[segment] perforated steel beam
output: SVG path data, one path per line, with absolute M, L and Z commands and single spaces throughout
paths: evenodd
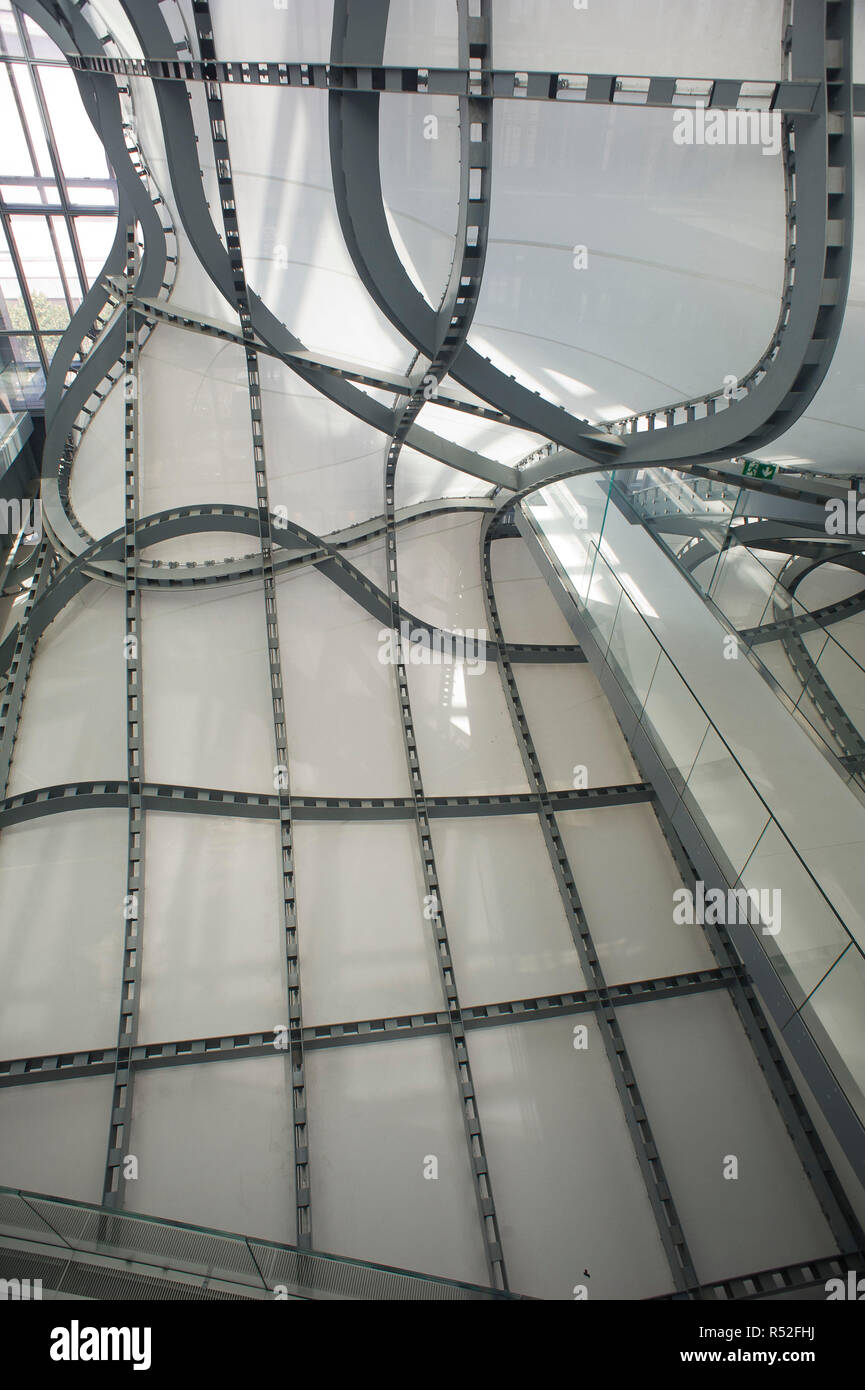
M 263 426 L 259 369 L 241 243 L 225 113 L 219 83 L 209 81 L 205 87 L 226 241 L 232 268 L 234 292 L 245 348 L 267 640 L 275 758 L 274 781 L 278 794 L 283 925 L 288 1003 L 288 1060 L 291 1071 L 291 1100 L 294 1148 L 296 1244 L 302 1249 L 312 1248 L 312 1222 L 307 1095 L 302 1016 L 302 999 L 294 849 L 293 816 L 273 551 L 274 547 Z M 213 49 L 213 29 L 208 0 L 193 0 L 193 11 L 199 43 L 203 53 Z
M 92 779 L 30 790 L 0 801 L 0 828 L 67 812 L 91 809 L 122 809 L 128 801 L 128 785 L 121 781 Z M 139 789 L 144 810 L 186 814 L 204 814 L 238 818 L 279 819 L 279 796 L 192 786 L 141 782 Z M 293 818 L 306 821 L 380 821 L 412 819 L 415 813 L 413 797 L 379 797 L 299 796 L 292 794 Z M 488 794 L 427 797 L 428 815 L 433 819 L 526 814 L 534 810 L 532 793 Z M 652 799 L 652 790 L 644 783 L 551 791 L 550 798 L 557 810 L 593 809 L 643 803 Z
M 140 1044 L 128 1051 L 128 1067 L 137 1070 L 274 1056 L 274 1028 L 264 1029 L 259 1032 Z M 358 1045 L 447 1034 L 450 1026 L 448 1010 L 434 1012 L 303 1027 L 306 1050 Z M 463 1022 L 467 1030 L 517 1024 L 595 1011 L 599 1002 L 597 990 L 584 991 L 462 1007 Z M 91 1049 L 0 1061 L 0 1088 L 110 1074 L 115 1066 L 116 1050 Z M 609 987 L 611 996 L 620 1007 L 731 988 L 737 975 L 733 966 Z
M 124 1157 L 130 1138 L 133 1109 L 134 1078 L 128 1067 L 129 1048 L 137 1041 L 140 995 L 144 906 L 145 818 L 140 787 L 143 780 L 143 693 L 141 677 L 141 617 L 138 570 L 139 467 L 138 459 L 139 427 L 138 397 L 139 383 L 138 322 L 134 304 L 137 253 L 135 224 L 126 229 L 124 398 L 124 551 L 125 626 L 123 652 L 126 669 L 125 711 L 127 776 L 127 842 L 126 893 L 123 908 L 123 940 L 120 1005 L 102 1203 L 109 1207 L 122 1207 L 125 1189 Z

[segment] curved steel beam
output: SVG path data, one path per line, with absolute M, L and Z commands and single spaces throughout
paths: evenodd
M 790 427 L 808 406 L 826 374 L 839 335 L 850 274 L 853 203 L 851 41 L 850 0 L 799 0 L 792 38 L 792 78 L 824 76 L 812 115 L 786 117 L 795 150 L 796 274 L 782 309 L 782 330 L 770 349 L 773 355 L 755 368 L 753 389 L 719 413 L 705 397 L 706 415 L 698 419 L 688 402 L 649 413 L 646 430 L 604 445 L 587 437 L 589 424 L 531 393 L 466 346 L 450 369 L 452 377 L 522 425 L 573 452 L 572 472 L 586 466 L 582 460 L 608 464 L 617 443 L 616 468 L 717 460 L 762 448 Z M 342 232 L 361 279 L 382 310 L 419 350 L 430 356 L 435 325 L 434 312 L 411 283 L 392 243 L 384 211 L 378 144 L 379 93 L 330 94 L 332 177 Z M 523 472 L 538 484 L 562 473 L 567 461 L 558 455 Z M 685 417 L 676 423 L 676 409 Z
M 160 116 L 173 190 L 181 221 L 201 263 L 227 301 L 232 304 L 234 296 L 230 256 L 216 232 L 204 194 L 189 98 L 184 86 L 168 79 L 153 79 L 153 90 Z M 393 412 L 348 382 L 336 377 L 325 377 L 313 368 L 305 369 L 289 358 L 306 348 L 275 316 L 252 289 L 248 290 L 251 321 L 257 335 L 301 377 L 328 398 L 388 437 L 393 431 Z M 514 486 L 517 470 L 454 444 L 415 424 L 407 441 L 416 450 L 452 467 L 499 486 Z M 175 61 L 174 44 L 155 0 L 123 0 L 123 7 L 145 53 Z

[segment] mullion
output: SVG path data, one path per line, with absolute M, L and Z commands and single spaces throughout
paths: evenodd
M 31 334 L 35 340 L 42 370 L 47 375 L 48 368 L 41 341 L 41 330 L 39 329 L 28 283 L 25 276 L 23 266 L 13 234 L 10 217 L 4 209 L 0 209 L 0 217 L 6 237 L 10 255 L 31 326 Z M 18 331 L 26 333 L 27 329 Z
M 32 83 L 40 113 L 40 118 L 66 221 L 83 295 L 87 292 L 88 287 L 81 250 L 71 213 L 68 189 L 39 72 L 37 61 L 32 53 L 28 36 L 18 12 L 14 11 L 19 32 L 26 55 Z

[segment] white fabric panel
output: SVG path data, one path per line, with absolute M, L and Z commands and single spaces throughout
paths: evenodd
M 454 255 L 459 195 L 459 123 L 456 97 L 396 94 L 383 94 L 380 101 L 380 153 L 383 198 L 394 242 L 410 278 L 434 309 L 438 310 L 447 284 Z
M 124 935 L 123 902 L 126 889 L 126 813 L 107 809 L 60 813 L 51 817 L 6 828 L 0 837 L 0 973 L 4 986 L 3 1008 L 0 1012 L 0 1057 L 17 1057 L 115 1045 L 120 1007 L 121 961 Z
M 110 390 L 93 417 L 81 441 L 72 470 L 70 484 L 71 508 L 81 523 L 96 539 L 124 526 L 124 457 L 123 453 L 124 401 L 121 385 Z
M 9 795 L 66 781 L 105 778 L 126 780 L 124 602 L 122 590 L 93 581 L 68 603 L 39 639 L 23 705 L 9 783 Z
M 377 365 L 388 370 L 405 370 L 412 351 L 375 305 L 357 275 L 341 233 L 332 190 L 328 136 L 328 93 L 249 86 L 235 92 L 229 85 L 223 92 L 246 278 L 279 320 L 311 350 Z
M 557 72 L 723 77 L 773 80 L 781 76 L 782 0 L 728 0 L 720 7 L 712 0 L 654 0 L 650 6 L 643 0 L 616 0 L 615 5 L 569 0 L 546 0 L 542 23 L 534 0 L 495 0 L 493 30 L 494 66 L 516 70 L 549 69 Z
M 636 805 L 556 814 L 567 853 L 605 977 L 610 985 L 713 968 L 716 964 L 699 926 L 678 925 L 673 922 L 674 893 L 682 884 L 650 806 Z
M 425 622 L 450 630 L 477 632 L 487 630 L 479 555 L 480 518 L 477 513 L 434 516 L 398 532 L 398 563 L 400 602 L 403 608 Z
M 129 82 L 134 104 L 135 126 L 151 175 L 166 204 L 177 241 L 178 262 L 171 297 L 183 308 L 194 306 L 199 314 L 238 325 L 237 313 L 213 283 L 193 250 L 180 219 L 166 159 L 161 123 L 150 80 L 130 77 Z M 206 196 L 216 231 L 224 241 L 221 221 L 219 192 L 215 172 L 203 84 L 191 83 L 190 88 L 190 108 L 199 139 L 198 150 Z M 169 255 L 173 249 L 169 238 Z
M 397 66 L 457 67 L 459 61 L 457 37 L 457 10 L 450 0 L 400 0 L 399 4 L 390 6 L 384 56 L 385 63 Z
M 436 1011 L 443 1006 L 431 926 L 424 918 L 424 888 L 414 824 L 298 823 L 294 832 L 304 1020 L 308 1025 Z
M 520 816 L 434 820 L 432 830 L 444 912 L 460 997 L 464 1003 L 486 1003 L 581 990 L 586 986 L 551 868 L 549 857 L 536 816 Z
M 728 997 L 718 994 L 669 1000 L 620 1011 L 620 1023 L 677 1210 L 701 1282 L 716 1281 L 743 1271 L 770 1268 L 819 1256 L 837 1249 Z M 724 1178 L 723 1172 L 728 1155 L 738 1159 L 738 1178 Z
M 62 1080 L 46 1084 L 25 1085 L 0 1089 L 0 1184 L 92 1203 L 101 1201 L 112 1097 L 113 1077 Z
M 219 503 L 256 507 L 256 498 L 247 376 L 242 347 L 161 324 L 142 350 L 140 361 L 140 510 L 142 515 L 190 504 Z M 235 537 L 227 548 L 225 534 L 185 536 L 152 548 L 147 558 L 218 559 L 255 548 L 255 538 Z M 123 469 L 118 445 L 117 467 Z
M 437 404 L 434 397 L 423 407 L 418 422 L 421 426 L 448 440 L 490 459 L 515 466 L 546 441 L 542 437 L 511 426 L 503 427 L 501 423 L 456 410 L 443 404 Z M 479 488 L 485 486 L 482 480 L 476 480 Z M 448 381 L 446 389 L 451 389 Z
M 501 539 L 492 544 L 491 561 L 497 609 L 505 640 L 519 643 L 576 644 L 576 639 L 524 541 L 520 539 Z
M 139 1179 L 126 1185 L 126 1204 L 130 1210 L 285 1242 L 295 1242 L 293 1150 L 290 1065 L 279 1054 L 272 1059 L 248 1059 L 144 1071 L 136 1079 L 130 1148 L 139 1160 Z
M 410 698 L 425 792 L 429 795 L 453 795 L 521 792 L 529 790 L 496 666 L 489 662 L 483 671 L 466 663 L 446 665 L 412 665 L 407 668 Z
M 139 1036 L 147 1042 L 266 1030 L 288 1023 L 278 823 L 202 815 L 148 812 L 146 825 L 144 943 L 142 955 Z
M 458 1094 L 447 1038 L 434 1037 L 309 1052 L 306 1063 L 310 1127 L 310 1168 L 315 1186 L 315 1245 L 325 1251 L 482 1284 L 488 1281 Z M 432 1156 L 438 1160 L 438 1178 L 424 1178 L 425 1161 Z
M 236 0 L 213 0 L 211 6 L 217 55 L 220 59 L 235 60 L 263 55 L 271 62 L 284 61 L 327 62 L 330 58 L 333 0 L 276 0 L 255 0 L 239 7 Z
M 345 556 L 363 575 L 371 580 L 378 588 L 385 590 L 387 586 L 387 580 L 385 550 L 384 544 L 380 542 L 374 542 L 359 548 L 352 547 L 341 551 Z
M 284 505 L 291 520 L 320 536 L 376 515 L 383 511 L 384 463 L 389 439 L 327 399 L 290 369 L 275 360 L 261 357 L 258 362 L 262 386 L 262 409 L 271 510 Z
M 525 714 L 548 788 L 569 788 L 574 786 L 575 767 L 586 767 L 587 786 L 619 785 L 640 780 L 612 711 L 591 668 L 586 664 L 548 665 L 519 665 L 514 670 Z
M 229 589 L 222 588 L 142 594 L 142 639 L 144 767 L 149 780 L 179 784 L 272 793 L 275 757 L 264 602 L 260 585 Z
M 384 648 L 381 638 L 388 633 L 355 602 L 320 574 L 306 572 L 278 583 L 277 592 L 291 786 L 295 794 L 333 796 L 400 796 L 410 794 L 393 667 L 378 660 Z
M 512 1288 L 537 1297 L 569 1301 L 578 1285 L 586 1287 L 589 1300 L 645 1298 L 672 1290 L 672 1282 L 596 1022 L 590 1014 L 470 1032 L 468 1044 L 501 1234 Z M 578 1050 L 574 1045 L 576 1027 L 587 1028 L 587 1047 Z
M 397 508 L 412 506 L 427 499 L 445 497 L 482 496 L 491 490 L 491 486 L 474 476 L 452 468 L 409 447 L 404 447 L 400 454 L 396 473 L 395 504 Z
M 721 562 L 717 580 L 712 590 L 712 598 L 734 627 L 743 628 L 756 625 L 763 621 L 772 621 L 774 617 L 771 597 L 775 589 L 776 575 L 790 558 L 763 551 L 754 552 L 737 547 L 727 551 Z M 702 573 L 708 582 L 714 569 L 714 560 Z
M 776 326 L 781 295 L 785 220 L 781 158 L 752 145 L 690 146 L 675 144 L 673 110 L 633 110 L 527 101 L 503 101 L 495 105 L 491 220 L 485 272 L 469 342 L 524 384 L 590 420 L 609 419 L 721 387 L 726 374 L 744 375 L 761 356 Z M 576 247 L 588 248 L 587 268 L 575 268 Z
M 839 601 L 861 591 L 865 585 L 862 574 L 839 565 L 827 565 L 821 566 L 804 577 L 796 589 L 796 599 L 807 608 L 813 610 L 825 605 Z M 829 625 L 830 634 L 837 636 L 838 629 L 860 620 L 855 618 Z

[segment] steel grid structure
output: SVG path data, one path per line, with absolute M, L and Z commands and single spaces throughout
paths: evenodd
M 281 835 L 295 1137 L 297 1245 L 312 1248 L 304 1050 L 441 1034 L 451 1041 L 491 1286 L 506 1289 L 505 1261 L 464 1032 L 570 1014 L 591 1013 L 599 1027 L 678 1297 L 755 1297 L 809 1285 L 824 1268 L 856 1268 L 864 1237 L 766 1023 L 746 968 L 723 932 L 709 937 L 717 968 L 628 984 L 606 983 L 556 820 L 557 810 L 650 802 L 682 868 L 690 864 L 649 778 L 636 785 L 548 791 L 519 694 L 513 663 L 586 661 L 584 646 L 507 643 L 499 621 L 490 556 L 497 523 L 544 482 L 610 466 L 636 468 L 658 459 L 712 474 L 712 464 L 775 438 L 804 411 L 826 373 L 839 332 L 850 265 L 852 207 L 850 17 L 849 0 L 796 0 L 788 77 L 758 96 L 783 115 L 788 144 L 788 275 L 775 337 L 728 410 L 708 396 L 599 429 L 528 392 L 466 345 L 482 272 L 488 215 L 492 102 L 503 97 L 613 103 L 644 94 L 648 107 L 706 96 L 714 107 L 740 107 L 750 99 L 741 82 L 682 83 L 670 78 L 628 80 L 588 75 L 584 88 L 559 75 L 500 73 L 491 67 L 490 3 L 458 4 L 465 67 L 449 72 L 386 69 L 381 63 L 389 5 L 337 0 L 331 65 L 235 63 L 217 59 L 207 0 L 193 0 L 200 57 L 178 60 L 158 5 L 147 0 L 126 11 L 147 57 L 110 57 L 76 5 L 20 3 L 63 47 L 93 105 L 120 186 L 122 213 L 140 226 L 144 254 L 135 277 L 132 230 L 116 247 L 83 317 L 103 323 L 65 392 L 53 370 L 43 493 L 49 535 L 22 619 L 0 651 L 11 678 L 0 714 L 5 791 L 27 677 L 37 639 L 76 593 L 94 579 L 127 588 L 127 635 L 138 636 L 140 591 L 261 580 L 265 598 L 277 767 L 286 769 L 275 796 L 146 783 L 141 765 L 140 656 L 128 670 L 128 781 L 65 784 L 8 797 L 0 806 L 0 827 L 76 808 L 128 806 L 130 842 L 127 895 L 139 893 L 144 813 L 153 809 L 277 820 Z M 300 797 L 290 791 L 275 586 L 278 574 L 310 565 L 398 635 L 403 619 L 434 638 L 453 635 L 405 611 L 398 597 L 398 530 L 425 515 L 472 510 L 481 515 L 481 574 L 492 639 L 472 650 L 495 659 L 530 788 L 528 794 L 426 797 L 403 658 L 393 670 L 411 787 L 410 798 Z M 719 989 L 732 999 L 843 1256 L 708 1286 L 698 1276 L 618 1023 L 619 1008 Z M 221 85 L 298 86 L 328 90 L 335 197 L 343 233 L 362 282 L 423 363 L 423 377 L 389 378 L 352 364 L 318 360 L 273 315 L 246 282 Z M 436 1013 L 311 1025 L 302 1022 L 293 858 L 293 820 L 414 820 L 446 1006 Z M 134 384 L 126 400 L 126 521 L 119 531 L 94 539 L 73 513 L 67 485 L 87 425 L 121 374 L 135 383 L 140 330 L 163 323 L 242 344 L 246 359 L 258 506 L 204 505 L 138 516 L 136 453 L 138 394 Z M 429 821 L 450 816 L 526 815 L 537 817 L 589 988 L 582 992 L 469 1006 L 459 1001 Z M 262 427 L 258 353 L 274 356 L 341 407 L 378 428 L 391 440 L 384 466 L 384 515 L 325 538 L 271 514 Z M 451 275 L 439 311 L 433 314 L 407 279 L 385 225 L 377 140 L 379 93 L 422 90 L 457 96 L 460 105 L 461 165 L 459 229 Z M 71 1077 L 112 1075 L 125 1099 L 113 1102 L 108 1174 L 118 1171 L 122 1130 L 132 1119 L 133 1076 L 137 1070 L 274 1055 L 268 1032 L 142 1043 L 135 1029 L 142 902 L 125 945 L 121 1019 L 116 1048 L 0 1061 L 0 1089 Z M 149 79 L 159 107 L 179 219 L 204 268 L 238 310 L 241 332 L 166 304 L 168 255 L 158 193 L 128 154 L 117 103 L 117 79 Z M 415 419 L 428 400 L 535 431 L 551 443 L 517 469 L 495 464 L 420 427 Z M 404 444 L 494 485 L 494 496 L 396 510 L 395 471 Z M 166 565 L 139 559 L 139 550 L 166 539 L 208 530 L 258 536 L 259 552 L 220 563 Z M 204 82 L 221 195 L 226 245 L 216 236 L 203 196 L 195 132 L 184 84 Z M 384 536 L 388 587 L 382 590 L 346 559 L 344 550 Z M 447 374 L 488 404 L 474 407 L 437 391 Z M 391 410 L 355 388 L 361 383 L 394 396 Z M 122 1204 L 123 1185 L 111 1176 L 105 1195 Z

